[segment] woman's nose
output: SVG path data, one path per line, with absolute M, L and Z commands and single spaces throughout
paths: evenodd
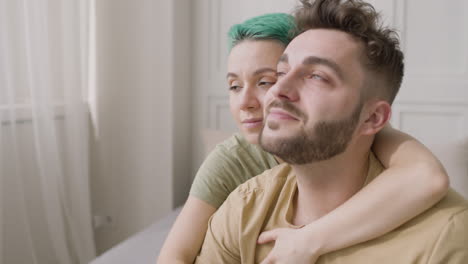
M 242 110 L 255 109 L 261 106 L 258 96 L 254 88 L 252 87 L 244 87 L 244 88 L 240 96 L 241 96 L 240 101 L 240 105 Z

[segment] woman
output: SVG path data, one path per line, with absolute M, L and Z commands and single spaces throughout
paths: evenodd
M 278 58 L 294 35 L 294 23 L 291 16 L 284 14 L 269 14 L 253 18 L 231 28 L 229 33 L 231 49 L 228 61 L 228 69 L 227 80 L 230 92 L 230 108 L 240 132 L 219 145 L 207 158 L 199 170 L 194 182 L 188 199 L 169 235 L 158 259 L 158 263 L 192 263 L 200 249 L 207 227 L 208 220 L 226 198 L 238 185 L 272 167 L 282 162 L 257 146 L 258 135 L 262 127 L 263 114 L 262 99 L 267 90 L 276 82 L 276 66 Z M 376 138 L 373 151 L 387 169 L 378 177 L 345 203 L 320 219 L 298 230 L 283 229 L 266 232 L 260 235 L 259 243 L 267 243 L 276 240 L 274 249 L 263 263 L 313 263 L 320 255 L 377 237 L 395 228 L 430 207 L 443 197 L 448 187 L 448 178 L 443 168 L 435 157 L 421 144 L 409 136 L 387 127 Z M 301 244 L 302 248 L 289 248 L 293 245 Z M 296 240 L 300 240 L 305 243 L 291 243 Z

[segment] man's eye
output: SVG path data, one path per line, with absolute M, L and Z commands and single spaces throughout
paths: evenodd
M 314 79 L 321 80 L 325 79 L 321 76 L 316 74 L 312 74 L 312 78 Z
M 324 77 L 322 75 L 316 74 L 310 74 L 308 78 L 316 80 L 321 81 L 327 82 L 328 80 Z

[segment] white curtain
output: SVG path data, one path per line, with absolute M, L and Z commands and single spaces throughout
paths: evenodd
M 89 0 L 0 0 L 0 205 L 0 264 L 30 263 L 35 264 L 65 264 L 88 263 L 95 255 L 91 215 L 89 173 L 89 117 L 86 103 L 88 79 L 88 42 Z

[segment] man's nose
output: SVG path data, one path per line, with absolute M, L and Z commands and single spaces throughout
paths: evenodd
M 254 87 L 249 86 L 245 86 L 242 92 L 240 100 L 241 100 L 240 104 L 240 108 L 243 110 L 254 109 L 259 108 L 261 104 L 260 103 Z
M 275 97 L 285 100 L 292 101 L 296 101 L 300 98 L 299 97 L 297 89 L 298 81 L 296 77 L 295 77 L 293 73 L 289 73 L 279 79 L 276 83 L 270 90 Z

